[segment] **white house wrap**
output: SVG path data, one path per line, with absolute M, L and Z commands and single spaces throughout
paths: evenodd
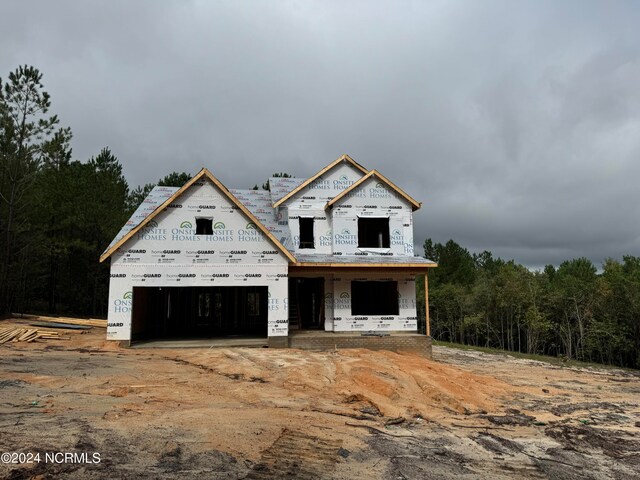
M 111 258 L 111 273 L 107 339 L 133 341 L 140 339 L 212 337 L 235 335 L 286 337 L 292 329 L 317 329 L 339 332 L 417 331 L 415 276 L 436 264 L 413 255 L 413 210 L 421 206 L 376 171 L 367 171 L 345 154 L 310 179 L 270 178 L 270 190 L 229 190 L 204 168 L 182 188 L 155 187 L 102 255 L 101 261 Z

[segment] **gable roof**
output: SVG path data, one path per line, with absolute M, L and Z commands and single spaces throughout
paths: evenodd
M 207 178 L 236 206 L 254 223 L 257 227 L 291 262 L 296 262 L 295 258 L 261 222 L 207 169 L 204 168 L 162 203 L 156 206 L 155 210 L 134 227 L 130 229 L 127 233 L 109 247 L 100 257 L 100 262 L 102 262 L 112 255 L 117 249 L 132 237 L 146 225 L 156 216 L 197 181 L 203 177 Z
M 345 154 L 340 157 L 308 179 L 273 204 L 274 208 L 278 207 L 294 195 L 299 192 L 318 178 L 338 165 L 343 162 L 347 162 L 360 171 L 365 174 L 369 172 L 365 168 L 356 162 L 350 157 Z
M 422 204 L 414 199 L 403 191 L 393 183 L 376 170 L 372 170 L 363 177 L 329 201 L 325 206 L 325 208 L 331 207 L 342 199 L 351 192 L 353 192 L 368 180 L 375 177 L 380 180 L 408 202 L 412 205 L 413 210 L 416 210 L 420 208 Z

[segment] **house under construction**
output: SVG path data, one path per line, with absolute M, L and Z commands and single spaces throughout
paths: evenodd
M 126 342 L 180 339 L 244 339 L 272 347 L 325 348 L 360 347 L 418 351 L 430 355 L 428 307 L 423 321 L 417 317 L 415 279 L 437 265 L 428 260 L 414 255 L 413 212 L 422 205 L 376 170 L 369 171 L 345 154 L 309 178 L 270 178 L 270 191 L 227 189 L 210 171 L 203 169 L 181 188 L 155 187 L 99 259 L 111 259 L 111 272 L 107 338 Z M 425 296 L 428 306 L 428 284 L 425 280 Z

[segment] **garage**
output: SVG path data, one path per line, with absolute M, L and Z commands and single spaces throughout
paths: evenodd
M 267 337 L 268 299 L 268 288 L 264 286 L 252 286 L 242 287 L 226 286 L 224 287 L 134 287 L 132 297 L 132 318 L 131 337 L 132 341 L 164 339 L 186 339 L 232 337 Z

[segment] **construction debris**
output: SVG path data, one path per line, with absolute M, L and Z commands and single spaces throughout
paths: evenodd
M 25 314 L 13 314 L 13 317 L 19 319 L 26 319 L 34 321 L 38 321 L 52 323 L 61 322 L 61 323 L 94 327 L 107 328 L 107 319 L 96 319 L 92 318 L 86 319 L 63 317 L 56 317 Z
M 32 326 L 52 328 L 66 329 L 77 330 L 89 330 L 93 327 L 89 326 L 79 325 L 67 323 L 56 322 L 42 321 L 32 322 L 29 324 Z
M 107 321 L 99 319 L 82 319 L 62 317 L 56 317 L 38 316 L 34 319 L 42 322 L 57 323 L 63 323 L 67 324 L 94 327 L 107 328 Z
M 0 330 L 0 345 L 9 342 L 31 342 L 40 339 L 70 340 L 70 337 L 61 336 L 59 332 L 39 329 L 35 328 L 30 328 L 9 327 Z

